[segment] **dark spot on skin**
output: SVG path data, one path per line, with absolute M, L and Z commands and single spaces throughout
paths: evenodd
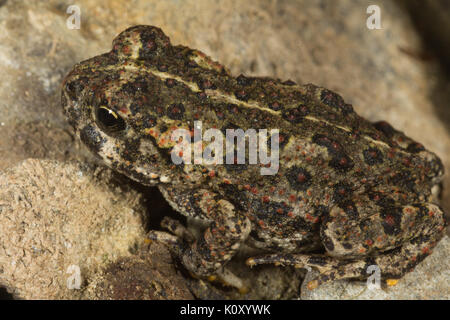
M 353 190 L 352 191 L 351 185 L 350 185 L 346 183 L 340 182 L 333 186 L 334 190 L 333 197 L 333 199 L 336 203 L 340 203 L 351 195 Z
M 381 223 L 383 227 L 385 233 L 389 235 L 396 235 L 400 233 L 401 231 L 401 223 L 402 215 L 401 208 L 395 207 L 385 207 L 387 208 L 382 208 L 380 215 L 383 220 Z
M 334 154 L 343 153 L 343 149 L 340 143 L 334 140 L 329 138 L 326 136 L 322 134 L 315 134 L 312 139 L 313 142 L 321 146 L 322 146 L 326 147 L 328 151 L 332 154 Z
M 160 133 L 163 133 L 167 131 L 168 129 L 167 125 L 163 124 L 160 126 Z
M 286 229 L 290 228 L 294 231 L 302 231 L 311 232 L 313 228 L 310 223 L 309 223 L 303 218 L 299 216 L 296 216 L 296 217 L 289 219 L 286 224 Z
M 68 95 L 70 100 L 72 101 L 76 101 L 85 87 L 89 80 L 87 77 L 79 77 L 71 81 L 67 81 L 65 84 L 65 91 Z
M 247 102 L 249 98 L 247 92 L 244 90 L 240 90 L 236 92 L 235 93 L 235 97 L 240 100 L 246 102 Z
M 198 216 L 202 214 L 202 210 L 199 202 L 201 198 L 201 195 L 197 193 L 192 193 L 187 196 L 188 200 L 186 203 L 186 210 L 192 212 L 194 216 Z
M 143 78 L 141 77 L 132 82 L 128 82 L 122 85 L 122 86 L 121 90 L 129 95 L 133 96 L 137 93 L 144 93 L 148 91 L 148 85 L 147 81 Z
M 258 232 L 257 234 L 256 230 L 252 230 L 249 235 L 251 237 L 257 241 L 260 242 L 265 242 L 265 240 L 263 238 L 259 237 Z
M 344 114 L 348 114 L 352 112 L 353 112 L 353 108 L 350 104 L 346 104 L 341 96 L 336 93 L 326 89 L 322 89 L 320 96 L 321 102 L 335 109 L 339 110 Z
M 167 78 L 165 81 L 166 86 L 169 88 L 173 88 L 178 82 L 177 80 L 171 78 Z
M 281 83 L 284 85 L 292 86 L 297 84 L 293 81 L 289 79 L 290 80 L 287 80 Z
M 395 205 L 395 201 L 391 198 L 390 198 L 383 193 L 373 191 L 369 191 L 368 194 L 369 199 L 373 201 L 379 206 L 383 208 L 396 206 Z
M 381 164 L 383 161 L 382 153 L 381 152 L 378 148 L 372 147 L 363 151 L 363 155 L 366 163 L 369 165 Z
M 198 99 L 201 100 L 205 100 L 208 96 L 205 92 L 201 91 L 203 92 L 197 92 L 196 94 Z
M 184 105 L 181 103 L 177 103 L 169 106 L 167 111 L 167 115 L 170 119 L 177 120 L 182 120 L 185 110 Z
M 168 66 L 165 64 L 158 64 L 158 71 L 163 72 L 167 72 L 168 70 Z
M 136 161 L 139 157 L 141 155 L 139 151 L 140 143 L 140 139 L 129 139 L 124 141 L 124 147 L 120 153 L 121 157 L 126 161 L 128 161 L 132 162 Z
M 389 178 L 389 182 L 394 185 L 400 186 L 405 188 L 409 191 L 415 193 L 416 184 L 414 176 L 414 174 L 408 170 L 404 170 L 395 174 Z
M 303 118 L 307 115 L 309 111 L 306 105 L 300 104 L 300 105 L 294 108 L 286 109 L 283 110 L 282 115 L 283 118 L 292 123 L 297 123 L 301 122 Z
M 308 264 L 323 266 L 327 265 L 327 262 L 325 258 L 318 256 L 313 256 L 308 259 Z
M 352 245 L 349 243 L 344 242 L 343 244 L 342 242 L 342 246 L 346 249 L 348 250 L 352 249 Z
M 424 146 L 421 144 L 416 142 L 412 142 L 414 143 L 409 144 L 406 150 L 411 153 L 418 153 L 425 150 Z
M 139 59 L 153 59 L 156 55 L 165 56 L 165 50 L 170 46 L 170 42 L 169 38 L 165 35 L 161 29 L 156 27 L 150 26 L 140 26 L 135 26 L 128 29 L 123 32 L 114 40 L 114 44 L 119 43 L 126 43 L 123 38 L 121 42 L 120 39 L 124 34 L 138 31 L 140 35 L 141 47 L 139 50 Z
M 340 203 L 339 206 L 339 207 L 343 209 L 347 216 L 352 220 L 356 220 L 359 216 L 358 210 L 357 209 L 353 201 L 349 200 L 347 200 L 345 201 Z
M 376 129 L 380 131 L 388 138 L 392 138 L 395 133 L 397 132 L 390 124 L 385 121 L 380 121 L 373 124 Z
M 354 164 L 354 163 L 345 153 L 341 152 L 335 154 L 333 158 L 329 161 L 329 165 L 339 171 L 347 171 L 353 168 Z
M 258 219 L 263 221 L 269 225 L 277 227 L 281 224 L 286 223 L 286 219 L 288 212 L 292 211 L 292 207 L 288 206 L 285 202 L 273 202 L 275 201 L 265 202 L 261 201 L 261 199 L 254 199 L 251 204 L 251 208 L 254 214 Z
M 326 147 L 328 151 L 332 156 L 332 158 L 329 162 L 330 166 L 337 170 L 346 172 L 354 167 L 354 163 L 352 159 L 345 153 L 343 148 L 340 143 L 321 134 L 317 134 L 313 136 L 312 141 L 318 145 Z
M 146 129 L 154 127 L 157 123 L 157 121 L 155 117 L 149 114 L 145 114 L 142 118 L 142 127 Z
M 80 139 L 90 150 L 96 154 L 98 153 L 106 140 L 103 138 L 101 136 L 94 126 L 90 125 L 86 125 L 80 132 Z
M 201 90 L 211 89 L 215 89 L 217 88 L 215 84 L 213 82 L 208 79 L 203 79 L 199 81 L 198 82 L 197 84 Z
M 278 136 L 278 142 L 279 150 L 282 150 L 288 142 L 289 140 L 289 136 L 285 134 L 279 133 Z M 268 150 L 271 150 L 271 143 L 272 139 L 275 139 L 275 135 L 273 135 L 269 138 L 271 139 L 267 139 L 267 146 Z
M 274 102 L 270 102 L 268 105 L 269 108 L 275 111 L 279 111 L 279 110 L 283 109 L 283 105 L 276 101 Z
M 247 77 L 241 74 L 236 79 L 237 83 L 242 86 L 248 86 L 252 84 L 254 80 L 254 79 Z
M 328 216 L 329 212 L 329 210 L 326 206 L 322 205 L 318 205 L 314 210 L 314 217 L 320 218 L 319 219 L 319 221 L 324 219 Z
M 287 171 L 286 176 L 286 177 L 290 184 L 293 189 L 299 191 L 303 191 L 307 189 L 311 184 L 312 183 L 311 178 L 311 174 L 305 169 L 300 167 L 294 166 Z
M 248 209 L 248 199 L 244 191 L 239 189 L 236 185 L 223 183 L 219 185 L 220 189 L 226 198 L 238 209 L 242 211 L 247 211 Z
M 323 238 L 322 236 L 322 242 L 327 251 L 333 251 L 334 249 L 334 244 L 332 240 L 328 236 L 324 236 Z

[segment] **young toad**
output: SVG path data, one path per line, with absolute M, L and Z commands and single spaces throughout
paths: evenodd
M 367 277 L 366 270 L 369 265 L 379 265 L 383 279 L 399 278 L 425 258 L 443 235 L 445 222 L 442 210 L 431 202 L 431 189 L 439 183 L 443 175 L 443 165 L 438 157 L 385 122 L 372 123 L 361 117 L 337 94 L 325 88 L 268 78 L 233 76 L 222 66 L 199 51 L 182 46 L 172 46 L 168 38 L 159 28 L 150 26 L 134 26 L 124 31 L 115 38 L 112 51 L 78 63 L 63 81 L 62 104 L 70 122 L 85 145 L 110 167 L 145 185 L 156 185 L 173 208 L 182 214 L 207 221 L 210 225 L 199 239 L 184 238 L 153 230 L 150 237 L 164 242 L 177 254 L 185 267 L 197 276 L 206 277 L 217 275 L 239 287 L 241 283 L 223 268 L 243 242 L 266 251 L 267 255 L 247 259 L 249 265 L 272 263 L 316 268 L 321 274 L 309 284 L 310 288 L 335 279 Z M 195 121 L 201 121 L 203 130 L 214 128 L 224 131 L 229 128 L 279 129 L 279 168 L 275 175 L 260 175 L 261 164 L 174 164 L 170 154 L 176 143 L 170 137 L 176 129 L 185 129 L 193 133 Z M 165 226 L 178 234 L 186 234 L 176 222 L 165 220 Z M 205 148 L 201 141 L 191 141 L 198 147 Z

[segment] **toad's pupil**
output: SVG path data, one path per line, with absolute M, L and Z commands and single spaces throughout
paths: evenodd
M 101 126 L 107 129 L 115 131 L 120 131 L 124 129 L 125 129 L 125 124 L 124 120 L 120 117 L 113 111 L 105 107 L 101 107 L 97 109 L 97 119 Z

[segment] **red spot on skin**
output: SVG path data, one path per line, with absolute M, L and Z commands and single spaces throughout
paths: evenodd
M 395 224 L 395 223 L 394 219 L 392 215 L 387 215 L 385 219 L 385 222 L 390 225 L 391 225 L 391 226 Z
M 299 173 L 301 174 L 298 174 L 297 178 L 298 182 L 302 183 L 306 181 L 307 178 L 306 177 L 303 173 Z

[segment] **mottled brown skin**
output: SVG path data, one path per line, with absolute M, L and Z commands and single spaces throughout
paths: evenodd
M 165 226 L 179 236 L 154 231 L 151 236 L 168 244 L 190 271 L 199 276 L 224 275 L 224 263 L 229 261 L 243 242 L 273 254 L 248 259 L 248 265 L 267 263 L 316 268 L 321 274 L 309 287 L 336 279 L 367 277 L 366 268 L 373 263 L 379 265 L 383 278 L 399 278 L 426 257 L 443 234 L 445 222 L 442 210 L 431 202 L 432 188 L 441 182 L 443 167 L 438 157 L 384 122 L 372 123 L 357 115 L 341 97 L 332 91 L 312 85 L 297 85 L 291 81 L 243 76 L 233 77 L 225 68 L 202 53 L 183 46 L 172 46 L 168 38 L 158 27 L 136 26 L 123 31 L 114 41 L 112 51 L 77 64 L 63 81 L 62 102 L 66 115 L 84 143 L 110 167 L 145 185 L 157 185 L 173 208 L 182 214 L 208 221 L 209 227 L 200 239 L 195 240 L 175 222 L 167 220 Z M 174 165 L 169 155 L 175 143 L 169 139 L 174 129 L 183 128 L 193 131 L 193 122 L 202 120 L 203 128 L 280 129 L 280 165 L 278 173 L 272 176 L 260 176 L 260 165 Z

